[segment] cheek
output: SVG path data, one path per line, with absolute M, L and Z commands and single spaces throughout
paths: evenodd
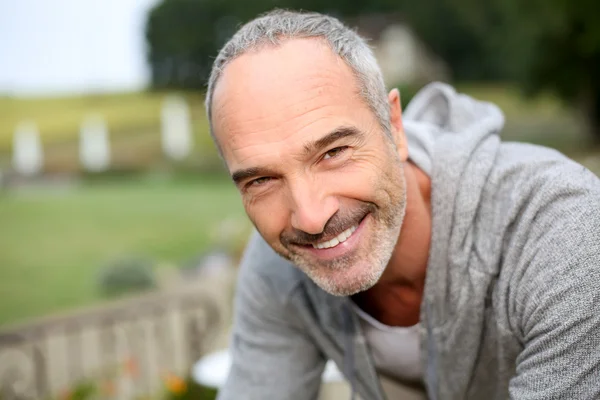
M 284 231 L 287 225 L 287 213 L 282 201 L 278 201 L 274 198 L 270 198 L 255 202 L 244 202 L 245 209 L 248 216 L 256 228 L 267 242 L 272 245 L 278 243 L 280 234 Z
M 352 161 L 350 164 L 337 171 L 333 171 L 327 174 L 325 186 L 332 189 L 333 192 L 343 197 L 348 197 L 366 201 L 372 201 L 381 183 L 381 180 L 386 178 L 384 172 L 370 160 L 360 159 Z

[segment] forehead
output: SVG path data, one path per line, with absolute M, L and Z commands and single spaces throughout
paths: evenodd
M 240 56 L 227 65 L 215 89 L 212 108 L 213 127 L 229 169 L 239 166 L 249 160 L 259 160 L 270 154 L 288 155 L 308 141 L 318 138 L 343 125 L 367 129 L 377 121 L 358 92 L 357 80 L 349 66 L 322 41 L 317 39 L 293 39 L 285 42 L 278 46 L 270 46 Z

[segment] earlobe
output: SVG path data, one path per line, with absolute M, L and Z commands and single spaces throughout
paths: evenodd
M 390 126 L 395 143 L 399 154 L 402 161 L 406 161 L 408 158 L 408 151 L 402 121 L 402 113 L 400 99 L 400 92 L 395 88 L 390 91 L 388 98 L 388 103 L 390 111 Z

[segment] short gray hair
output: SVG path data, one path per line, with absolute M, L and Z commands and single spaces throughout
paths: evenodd
M 352 70 L 358 81 L 359 93 L 376 116 L 381 126 L 387 134 L 391 135 L 389 119 L 390 114 L 386 90 L 381 70 L 371 49 L 365 39 L 333 17 L 315 13 L 309 13 L 280 10 L 274 10 L 255 19 L 242 26 L 224 46 L 220 51 L 213 65 L 208 84 L 208 88 L 206 96 L 206 110 L 213 137 L 215 141 L 212 123 L 212 99 L 216 85 L 228 63 L 247 52 L 258 49 L 267 45 L 277 46 L 286 40 L 296 38 L 320 38 L 325 40 L 335 54 L 342 58 Z

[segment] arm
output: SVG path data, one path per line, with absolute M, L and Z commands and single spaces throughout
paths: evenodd
M 325 361 L 320 352 L 303 330 L 302 322 L 296 315 L 293 307 L 285 303 L 275 290 L 274 282 L 260 273 L 258 263 L 268 263 L 273 260 L 278 260 L 274 254 L 265 254 L 266 244 L 255 234 L 250 243 L 241 266 L 236 296 L 233 334 L 231 344 L 231 349 L 233 362 L 231 371 L 225 386 L 219 394 L 218 400 L 257 399 L 313 399 L 317 397 Z M 268 265 L 275 275 L 275 268 L 287 268 L 279 262 L 274 265 Z
M 539 249 L 539 254 L 545 254 L 543 263 L 538 262 L 522 280 L 523 284 L 515 304 L 519 317 L 519 335 L 525 346 L 517 359 L 516 374 L 510 381 L 509 390 L 511 399 L 600 399 L 600 218 L 592 217 L 591 221 L 581 221 L 576 241 L 558 240 L 559 234 Z

